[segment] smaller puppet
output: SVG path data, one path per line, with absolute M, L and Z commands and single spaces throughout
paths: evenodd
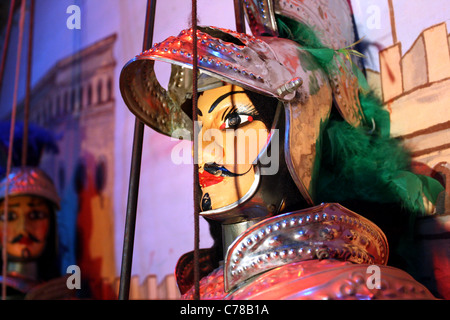
M 65 278 L 60 275 L 58 251 L 57 218 L 56 214 L 60 207 L 60 198 L 52 179 L 38 166 L 44 150 L 57 151 L 56 139 L 50 132 L 30 124 L 27 151 L 27 160 L 25 165 L 20 165 L 22 156 L 22 138 L 23 127 L 22 123 L 18 123 L 15 128 L 14 142 L 12 148 L 12 168 L 6 176 L 6 165 L 2 161 L 2 178 L 0 184 L 0 228 L 1 248 L 6 250 L 6 261 L 0 260 L 1 271 L 6 263 L 6 278 L 2 272 L 0 279 L 0 285 L 6 284 L 6 299 L 58 299 L 68 297 L 73 294 L 67 289 Z M 6 136 L 9 131 L 9 122 L 1 125 L 2 160 L 6 159 L 5 155 L 9 148 Z
M 55 277 L 58 273 L 57 257 L 56 212 L 59 208 L 60 203 L 58 194 L 51 180 L 45 172 L 38 168 L 30 167 L 12 168 L 10 175 L 1 181 L 0 187 L 1 199 L 0 234 L 3 238 L 4 225 L 6 221 L 7 277 L 5 281 L 8 287 L 8 296 L 18 298 L 25 295 L 34 287 L 42 282 Z M 7 209 L 5 212 L 5 195 L 8 191 Z M 6 192 L 7 179 L 9 179 L 8 190 Z

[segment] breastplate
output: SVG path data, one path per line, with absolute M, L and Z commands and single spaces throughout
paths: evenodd
M 431 293 L 407 273 L 399 269 L 387 266 L 389 250 L 385 235 L 375 224 L 363 217 L 337 204 L 330 203 L 269 218 L 254 225 L 239 236 L 228 249 L 223 265 L 216 269 L 200 281 L 200 299 L 266 299 L 270 300 L 289 299 L 434 299 Z M 193 298 L 193 287 L 182 296 L 185 300 Z

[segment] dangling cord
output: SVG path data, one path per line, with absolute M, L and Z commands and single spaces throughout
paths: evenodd
M 234 2 L 236 30 L 238 33 L 245 33 L 245 18 L 242 0 L 234 0 Z M 234 154 L 234 165 L 235 163 L 234 171 L 237 172 L 238 159 L 237 158 L 237 139 L 235 136 L 234 147 L 235 147 Z M 239 200 L 241 199 L 240 189 L 239 186 L 238 181 L 239 180 L 235 179 L 235 187 L 237 195 Z M 235 96 L 231 96 L 232 104 L 233 108 L 235 106 L 234 97 Z M 231 90 L 234 90 L 234 86 L 233 84 L 233 89 Z
M 8 19 L 6 32 L 5 39 L 3 47 L 2 58 L 0 68 L 0 88 L 2 88 L 2 84 L 5 67 L 5 64 L 9 46 L 9 42 L 11 31 L 11 27 L 14 13 L 15 1 L 16 0 L 11 0 Z
M 192 27 L 193 55 L 193 76 L 192 99 L 192 116 L 194 132 L 193 138 L 194 144 L 193 160 L 194 166 L 194 215 L 194 222 L 195 226 L 194 235 L 194 299 L 199 301 L 200 297 L 199 280 L 200 282 L 199 251 L 199 210 L 200 212 L 198 197 L 198 187 L 199 183 L 198 172 L 198 146 L 196 130 L 195 131 L 197 120 L 197 100 L 198 62 L 197 58 L 198 54 L 197 41 L 197 4 L 196 0 L 192 0 L 192 15 L 191 19 Z
M 12 109 L 11 114 L 10 133 L 8 151 L 6 174 L 6 182 L 4 206 L 3 229 L 2 254 L 3 262 L 2 273 L 4 281 L 2 283 L 2 299 L 6 301 L 6 288 L 7 266 L 7 256 L 6 252 L 7 234 L 7 223 L 9 180 L 9 175 L 11 170 L 12 158 L 12 153 L 14 137 L 15 119 L 16 117 L 17 101 L 18 84 L 20 73 L 20 66 L 24 25 L 26 4 L 26 0 L 22 0 L 21 7 L 19 25 L 19 32 L 18 45 L 16 59 L 15 81 L 14 88 Z
M 239 33 L 244 33 L 246 32 L 245 19 L 245 14 L 243 5 L 242 0 L 234 0 L 235 15 L 236 25 L 236 31 Z
M 29 25 L 27 61 L 27 76 L 26 91 L 24 109 L 24 124 L 23 131 L 22 154 L 22 167 L 25 167 L 27 165 L 28 141 L 28 134 L 29 112 L 30 101 L 31 81 L 32 59 L 33 40 L 34 28 L 34 18 L 35 0 L 30 0 L 29 19 Z

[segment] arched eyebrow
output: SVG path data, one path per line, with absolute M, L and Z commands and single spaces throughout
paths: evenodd
M 11 203 L 13 204 L 8 203 L 8 208 L 16 208 L 20 207 L 20 203 Z
M 238 94 L 240 93 L 245 94 L 245 92 L 243 91 L 231 91 L 224 94 L 215 100 L 213 104 L 211 106 L 208 112 L 209 113 L 210 113 L 216 108 L 219 103 L 223 101 L 223 100 L 229 96 L 233 95 L 234 94 Z

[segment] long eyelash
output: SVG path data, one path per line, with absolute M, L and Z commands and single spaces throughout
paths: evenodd
M 230 114 L 236 113 L 240 115 L 244 115 L 251 116 L 254 118 L 258 118 L 259 114 L 259 112 L 258 112 L 253 104 L 249 103 L 249 104 L 243 106 L 239 106 L 239 107 L 234 106 L 223 113 L 222 118 L 222 122 L 225 118 L 226 120 Z
M 253 104 L 249 104 L 241 107 L 238 107 L 236 111 L 238 114 L 245 115 L 254 116 L 258 116 L 259 114 L 254 105 Z

